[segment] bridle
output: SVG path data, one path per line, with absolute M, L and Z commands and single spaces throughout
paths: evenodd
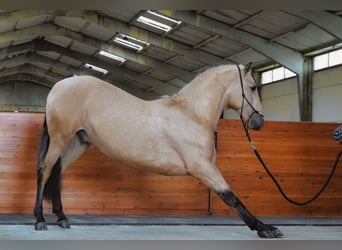
M 254 153 L 261 164 L 265 170 L 277 187 L 279 191 L 286 200 L 293 204 L 300 206 L 306 205 L 316 200 L 325 189 L 328 185 L 332 178 L 335 171 L 340 158 L 342 154 L 342 151 L 339 152 L 337 156 L 331 171 L 326 181 L 320 190 L 311 198 L 303 202 L 299 202 L 292 199 L 287 196 L 281 187 L 278 182 L 270 171 L 267 166 L 256 147 L 254 145 L 248 130 L 248 125 L 249 121 L 253 115 L 253 114 L 257 114 L 264 117 L 264 114 L 256 110 L 255 108 L 246 97 L 245 94 L 243 84 L 242 76 L 240 67 L 237 65 L 241 87 L 242 95 L 242 104 L 240 114 L 240 119 L 242 123 L 245 133 L 251 148 Z M 243 107 L 246 101 L 253 111 L 249 116 L 246 122 L 244 122 L 242 114 L 243 112 Z
M 242 74 L 239 65 L 237 65 L 237 67 L 239 74 L 239 78 L 241 87 L 242 95 L 242 103 L 239 116 L 241 121 L 247 138 L 251 147 L 256 149 L 255 147 L 248 131 L 248 125 L 250 120 L 254 114 L 256 114 L 262 117 L 264 117 L 264 114 L 261 112 L 255 109 L 255 108 L 247 98 L 245 94 L 242 78 Z M 243 111 L 245 102 L 252 108 L 253 111 L 249 116 L 245 123 L 243 117 Z

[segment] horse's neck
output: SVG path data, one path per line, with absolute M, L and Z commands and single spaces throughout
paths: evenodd
M 179 100 L 180 103 L 182 103 L 182 109 L 189 113 L 186 115 L 191 115 L 193 116 L 202 123 L 214 129 L 216 128 L 217 124 L 225 105 L 226 101 L 224 99 L 226 92 L 227 88 L 229 88 L 231 81 L 225 80 L 227 81 L 223 81 L 218 79 L 218 74 L 213 74 L 208 76 L 204 76 L 200 78 L 196 78 L 183 89 L 175 96 L 175 100 Z

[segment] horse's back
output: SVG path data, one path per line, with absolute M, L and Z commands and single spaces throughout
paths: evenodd
M 106 107 L 114 107 L 123 100 L 133 103 L 136 98 L 116 87 L 106 82 L 91 76 L 75 76 L 58 81 L 51 90 L 47 98 L 46 111 L 47 122 L 49 127 L 53 126 L 58 127 L 58 131 L 63 132 L 63 129 L 74 132 L 84 127 L 86 122 L 87 117 L 91 116 L 99 118 L 103 114 Z
M 47 99 L 49 105 L 49 101 L 55 101 L 59 102 L 68 100 L 68 97 L 75 97 L 68 101 L 77 101 L 81 98 L 86 98 L 96 94 L 104 95 L 106 93 L 111 92 L 111 93 L 115 92 L 119 93 L 123 91 L 116 87 L 102 80 L 95 77 L 89 76 L 73 76 L 75 77 L 66 78 L 56 83 L 50 92 Z
M 90 107 L 88 106 L 105 105 L 110 103 L 108 102 L 115 102 L 115 100 L 123 100 L 130 102 L 139 102 L 138 98 L 131 95 L 115 86 L 95 77 L 89 76 L 73 76 L 75 77 L 66 78 L 56 83 L 50 92 L 47 98 L 47 109 L 48 109 L 64 104 L 63 106 L 68 106 L 68 109 L 85 109 Z

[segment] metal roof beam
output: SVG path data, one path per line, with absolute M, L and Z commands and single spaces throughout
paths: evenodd
M 202 28 L 211 32 L 211 33 L 218 34 L 233 41 L 238 42 L 252 48 L 256 51 L 277 62 L 278 62 L 291 70 L 299 74 L 302 73 L 304 60 L 302 54 L 294 50 L 288 48 L 276 43 L 271 42 L 268 40 L 252 34 L 232 27 L 228 25 L 209 18 L 202 15 L 197 15 L 195 11 L 175 11 L 171 10 L 169 11 L 159 11 L 163 14 L 176 19 L 183 21 L 188 24 L 198 27 Z
M 10 20 L 18 20 L 18 18 L 26 18 L 31 17 L 35 15 L 46 15 L 61 16 L 71 18 L 80 18 L 86 21 L 91 23 L 100 25 L 106 28 L 108 28 L 116 32 L 126 34 L 145 41 L 158 47 L 160 47 L 176 53 L 213 66 L 222 64 L 233 63 L 233 62 L 225 60 L 217 56 L 198 50 L 192 50 L 191 47 L 164 37 L 160 37 L 160 36 L 153 33 L 137 27 L 133 26 L 103 15 L 94 11 L 71 10 L 45 11 L 38 10 L 36 11 L 32 10 L 27 12 L 25 11 L 19 11 L 16 13 L 3 14 L 3 19 L 7 21 Z M 0 22 L 2 20 L 0 15 Z
M 38 66 L 27 63 L 25 63 L 23 64 L 11 67 L 7 67 L 1 70 L 0 71 L 0 76 L 3 75 L 18 73 L 34 73 L 35 75 L 39 75 L 47 77 L 56 82 L 57 81 L 64 78 L 65 76 L 46 70 L 39 67 Z
M 315 25 L 336 38 L 340 40 L 342 40 L 342 18 L 326 11 L 318 11 L 306 10 L 298 11 L 294 10 L 290 10 L 286 12 L 309 21 Z
M 15 45 L 11 45 L 11 46 L 0 49 L 0 58 L 4 58 L 18 54 L 20 54 L 29 51 L 34 51 L 34 47 L 33 43 L 29 42 L 25 43 Z
M 50 46 L 64 53 L 60 53 L 68 56 L 71 53 L 77 56 L 73 58 L 81 58 L 80 62 L 81 61 L 86 62 L 86 61 L 92 64 L 99 65 L 99 64 L 106 65 L 105 68 L 109 69 L 113 68 L 124 73 L 125 77 L 134 80 L 141 82 L 157 89 L 159 93 L 166 94 L 173 94 L 177 92 L 179 88 L 172 85 L 147 76 L 143 76 L 138 73 L 131 70 L 122 68 L 112 64 L 102 61 L 90 56 L 84 55 L 75 51 L 56 45 L 52 43 L 48 46 L 44 46 L 44 50 L 51 50 L 47 48 Z M 40 37 L 43 35 L 47 36 L 51 35 L 51 36 L 55 35 L 66 36 L 72 39 L 80 40 L 82 42 L 91 43 L 95 48 L 98 44 L 97 40 L 85 38 L 81 35 L 75 32 L 50 24 L 44 24 L 42 25 L 35 26 L 20 30 L 5 33 L 1 35 L 2 41 L 11 41 L 16 38 L 20 38 L 26 36 L 32 36 L 33 38 Z M 168 88 L 167 92 L 164 91 Z M 38 40 L 42 41 L 41 39 Z
M 131 61 L 148 66 L 157 70 L 164 71 L 175 76 L 175 77 L 179 78 L 187 83 L 192 80 L 195 76 L 195 74 L 186 70 L 170 64 L 152 58 L 144 55 L 136 53 L 117 45 L 113 44 L 109 44 L 100 40 L 86 36 L 81 33 L 76 32 L 60 26 L 50 23 L 45 23 L 34 26 L 31 26 L 23 29 L 1 33 L 2 41 L 11 41 L 18 37 L 29 36 L 35 37 L 42 36 L 64 36 L 88 45 L 93 47 L 99 50 L 103 50 L 117 55 Z
M 91 72 L 78 68 L 72 66 L 61 62 L 36 53 L 34 49 L 31 51 L 27 51 L 24 49 L 30 47 L 35 48 L 34 42 L 29 42 L 31 46 L 23 46 L 19 45 L 11 46 L 13 54 L 21 54 L 14 57 L 10 57 L 2 60 L 0 60 L 0 69 L 11 66 L 20 65 L 25 63 L 36 64 L 46 64 L 52 66 L 51 71 L 54 71 L 54 67 L 62 70 L 68 72 L 68 75 L 64 75 L 64 77 L 71 76 L 75 74 L 81 75 L 90 74 L 91 76 Z M 0 49 L 0 55 L 2 50 Z
M 35 53 L 36 46 L 33 41 L 25 44 L 15 45 L 4 49 L 0 49 L 0 56 L 4 50 L 11 51 L 10 55 L 15 54 L 21 54 L 14 57 L 4 59 L 0 61 L 0 69 L 3 68 L 13 67 L 27 63 L 35 65 L 35 63 L 51 65 L 53 67 L 61 69 L 68 72 L 68 75 L 64 76 L 65 77 L 71 76 L 75 74 L 80 75 L 92 75 L 98 77 L 98 74 L 94 73 L 89 70 L 77 68 Z M 105 80 L 124 89 L 132 94 L 142 98 L 152 99 L 156 98 L 162 94 L 155 91 L 151 91 L 147 92 L 133 85 L 129 85 L 128 89 L 125 84 L 120 84 L 116 83 L 110 75 L 102 78 Z
M 154 45 L 155 46 L 165 49 L 198 61 L 213 66 L 224 64 L 235 63 L 230 61 L 222 59 L 222 58 L 200 50 L 195 50 L 191 47 L 175 41 L 166 37 L 161 37 L 153 33 L 137 27 L 128 25 L 122 22 L 115 20 L 111 18 L 99 15 L 97 19 L 102 21 L 97 21 L 98 24 L 108 28 L 114 27 L 117 32 L 129 35 Z M 89 16 L 83 16 L 84 19 L 88 20 Z
M 180 89 L 161 81 L 152 78 L 147 76 L 145 76 L 131 70 L 120 67 L 113 64 L 97 60 L 96 58 L 82 54 L 78 52 L 59 46 L 43 40 L 35 40 L 34 42 L 36 50 L 53 51 L 73 58 L 80 61 L 89 63 L 106 69 L 112 71 L 116 71 L 121 74 L 123 78 L 132 80 L 137 81 L 145 85 L 155 88 L 159 93 L 164 94 L 168 94 L 177 92 Z
M 38 85 L 45 87 L 51 88 L 55 82 L 48 78 L 43 76 L 36 75 L 32 73 L 13 73 L 15 74 L 3 75 L 0 74 L 0 83 L 11 81 L 17 81 L 32 82 L 37 84 Z
M 233 25 L 233 28 L 237 28 L 243 25 L 248 22 L 249 22 L 258 17 L 263 13 L 265 12 L 262 10 L 259 11 L 255 13 L 256 14 L 251 15 L 244 19 L 238 22 Z
M 6 13 L 2 13 L 0 16 L 0 23 L 3 22 L 16 22 L 22 20 L 26 18 L 32 18 L 32 16 L 39 16 L 54 15 L 58 13 L 58 11 L 52 10 L 53 11 L 37 10 L 20 10 L 18 11 L 13 11 Z

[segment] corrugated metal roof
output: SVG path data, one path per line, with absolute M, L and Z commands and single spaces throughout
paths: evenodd
M 333 26 L 316 17 L 323 13 L 325 18 L 335 18 L 336 22 L 341 23 L 342 10 L 312 12 L 247 10 L 211 10 L 177 11 L 176 15 L 173 11 L 149 12 L 141 10 L 103 10 L 99 11 L 63 10 L 31 11 L 0 11 L 0 57 L 1 65 L 6 65 L 6 60 L 10 60 L 12 55 L 24 54 L 28 58 L 33 58 L 28 64 L 37 65 L 42 69 L 57 72 L 62 78 L 74 74 L 93 74 L 128 90 L 144 98 L 144 93 L 148 93 L 148 97 L 172 93 L 183 86 L 198 73 L 211 66 L 226 63 L 247 63 L 252 60 L 255 67 L 277 63 L 282 64 L 281 57 L 290 57 L 294 54 L 301 55 L 309 51 L 340 43 L 342 39 L 340 31 L 334 32 Z M 110 72 L 105 76 L 82 67 L 87 62 L 106 69 Z M 98 55 L 100 49 L 124 57 L 124 62 L 115 61 Z M 120 37 L 125 44 L 112 42 L 114 37 Z M 136 38 L 139 46 L 129 47 Z M 37 74 L 32 66 L 32 75 Z M 275 56 L 270 50 L 278 51 Z M 150 21 L 154 26 L 147 25 Z

